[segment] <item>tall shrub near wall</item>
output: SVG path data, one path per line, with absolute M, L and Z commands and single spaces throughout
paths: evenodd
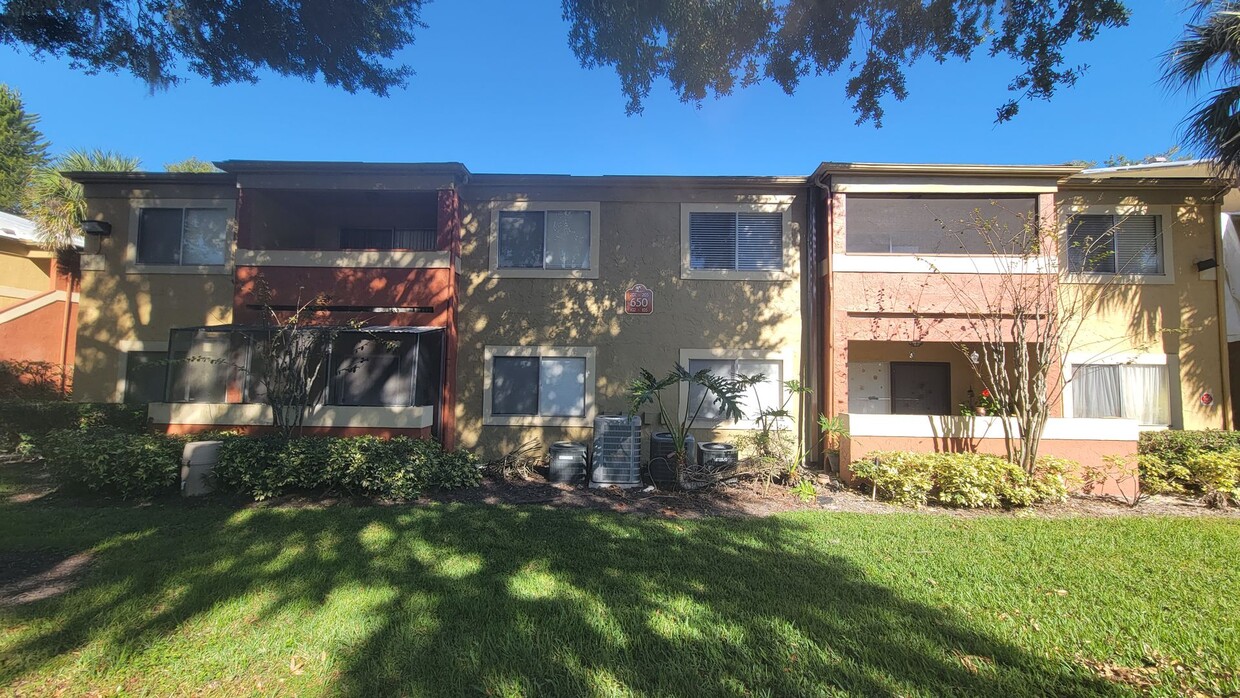
M 0 451 L 10 452 L 24 444 L 28 447 L 36 446 L 39 438 L 57 429 L 86 429 L 104 427 L 125 433 L 138 434 L 147 431 L 146 406 L 99 403 L 4 401 L 0 403 Z

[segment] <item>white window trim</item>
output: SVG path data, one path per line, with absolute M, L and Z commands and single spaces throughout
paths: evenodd
M 123 340 L 117 344 L 120 360 L 113 402 L 119 403 L 123 402 L 127 388 L 127 370 L 129 353 L 159 351 L 167 352 L 170 343 L 165 340 L 157 341 L 135 340 Z
M 483 397 L 483 424 L 488 426 L 592 426 L 595 411 L 596 375 L 596 347 L 538 346 L 485 346 L 484 352 Z M 585 358 L 585 369 L 584 414 L 580 417 L 548 417 L 533 415 L 493 415 L 492 395 L 493 361 L 495 357 Z
M 1065 381 L 1065 387 L 1061 394 L 1061 399 L 1064 417 L 1070 419 L 1085 419 L 1074 415 L 1074 408 L 1071 381 L 1077 366 L 1082 365 L 1122 365 L 1167 366 L 1168 377 L 1169 425 L 1139 425 L 1140 431 L 1159 431 L 1171 428 L 1179 428 L 1181 421 L 1181 409 L 1176 397 L 1180 394 L 1179 381 L 1179 356 L 1172 354 L 1129 352 L 1122 352 L 1100 355 L 1087 352 L 1070 352 L 1064 358 L 1062 371 Z
M 125 274 L 230 274 L 233 268 L 235 255 L 236 203 L 235 199 L 215 197 L 202 199 L 160 198 L 132 199 L 128 202 L 130 206 L 130 218 L 125 255 Z M 187 265 L 143 264 L 138 262 L 137 245 L 141 219 L 141 211 L 146 208 L 205 208 L 226 209 L 228 218 L 228 226 L 225 243 L 225 263 L 221 265 Z
M 1059 219 L 1058 238 L 1061 242 L 1060 263 L 1065 271 L 1064 282 L 1077 284 L 1166 285 L 1175 283 L 1174 251 L 1173 247 L 1174 225 L 1177 215 L 1177 207 L 1140 204 L 1123 204 L 1119 205 L 1064 205 Z M 1078 273 L 1071 272 L 1067 258 L 1068 223 L 1073 215 L 1110 215 L 1115 216 L 1148 215 L 1157 216 L 1158 229 L 1162 244 L 1162 259 L 1164 271 L 1163 275 Z
M 600 202 L 563 202 L 518 200 L 493 202 L 490 206 L 490 226 L 488 234 L 489 262 L 489 274 L 496 278 L 532 278 L 559 279 L 564 278 L 599 279 L 600 215 Z M 502 212 L 540 212 L 561 211 L 588 211 L 590 215 L 590 240 L 589 269 L 516 269 L 499 267 L 499 219 Z
M 688 370 L 690 360 L 716 359 L 729 360 L 760 360 L 777 361 L 781 362 L 783 380 L 788 380 L 789 367 L 793 365 L 790 356 L 786 353 L 778 351 L 757 350 L 717 349 L 680 349 L 679 354 L 681 366 Z M 694 424 L 694 428 L 706 428 L 718 430 L 754 430 L 759 428 L 755 416 L 747 414 L 745 419 L 738 421 L 698 418 Z M 688 404 L 689 386 L 682 381 L 679 385 L 678 408 L 678 416 L 681 421 L 685 420 Z M 788 408 L 794 420 L 798 407 L 795 400 L 789 403 Z M 781 399 L 787 396 L 787 388 L 781 384 L 780 389 Z M 778 405 L 764 405 L 764 407 L 778 407 Z
M 779 195 L 759 197 L 761 201 L 754 203 L 682 203 L 680 214 L 681 278 L 686 279 L 713 280 L 783 281 L 791 278 L 790 265 L 795 263 L 793 252 L 798 249 L 791 222 L 791 210 L 795 197 Z M 777 271 L 747 271 L 692 268 L 690 250 L 690 214 L 696 212 L 717 212 L 736 213 L 753 212 L 782 214 L 783 243 L 782 248 L 782 269 Z

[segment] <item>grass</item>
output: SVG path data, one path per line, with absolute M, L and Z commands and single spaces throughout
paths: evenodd
M 1236 520 L 1144 518 L 1041 520 L 1029 518 L 802 513 L 762 519 L 656 520 L 591 512 L 479 506 L 237 510 L 220 504 L 80 507 L 34 502 L 0 504 L 0 553 L 53 550 L 63 555 L 90 552 L 94 560 L 76 588 L 54 598 L 0 610 L 0 693 L 44 695 L 51 693 L 357 695 L 689 695 L 756 696 L 909 695 L 1020 696 L 1233 694 L 1240 691 L 1240 646 L 1235 613 L 1240 590 L 1240 524 Z

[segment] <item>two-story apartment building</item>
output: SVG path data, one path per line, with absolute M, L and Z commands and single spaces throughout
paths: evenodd
M 1021 273 L 1115 288 L 1058 358 L 1053 374 L 1070 378 L 1048 436 L 1065 452 L 1112 453 L 1097 440 L 1131 444 L 1137 428 L 1228 427 L 1226 337 L 1220 314 L 1222 273 L 1196 270 L 1204 260 L 1220 258 L 1217 189 L 1206 177 L 1127 177 L 1063 167 L 823 164 L 809 177 L 591 177 L 475 174 L 459 164 L 389 164 L 226 161 L 217 174 L 81 173 L 93 219 L 111 223 L 112 235 L 86 241 L 77 363 L 78 399 L 150 402 L 153 422 L 180 431 L 268 425 L 270 418 L 253 383 L 255 347 L 268 308 L 284 314 L 322 294 L 311 310 L 317 323 L 349 328 L 335 340 L 308 427 L 320 432 L 428 435 L 493 456 L 527 441 L 587 440 L 594 415 L 627 411 L 626 386 L 642 367 L 661 374 L 675 363 L 728 375 L 762 373 L 769 377 L 748 400 L 778 403 L 784 380 L 797 378 L 815 391 L 797 410 L 848 415 L 854 436 L 844 460 L 867 448 L 947 448 L 937 429 L 979 385 L 964 346 L 970 338 L 951 287 L 986 287 L 1004 267 L 1001 255 L 944 224 L 976 215 L 1014 226 L 1025 220 L 1109 246 L 1112 263 L 1092 257 L 1038 260 Z M 715 420 L 707 410 L 703 438 L 722 438 L 753 425 Z M 626 308 L 626 296 L 636 289 L 649 307 Z

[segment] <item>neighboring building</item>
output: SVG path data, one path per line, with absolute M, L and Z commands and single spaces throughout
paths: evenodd
M 86 186 L 91 218 L 112 223 L 112 235 L 84 260 L 78 395 L 81 400 L 149 401 L 154 422 L 179 431 L 267 424 L 270 415 L 255 399 L 251 354 L 264 303 L 287 310 L 323 292 L 331 299 L 315 311 L 321 323 L 367 327 L 338 339 L 310 424 L 317 432 L 431 435 L 494 457 L 527 441 L 586 440 L 594 415 L 627 411 L 626 385 L 642 367 L 661 375 L 675 362 L 728 374 L 761 372 L 772 378 L 749 399 L 770 405 L 783 399 L 779 381 L 797 378 L 815 389 L 800 412 L 849 415 L 854 434 L 844 459 L 878 447 L 958 448 L 964 440 L 992 449 L 995 435 L 947 434 L 925 415 L 954 415 L 970 388 L 980 389 L 961 345 L 968 341 L 941 273 L 966 284 L 986 284 L 989 252 L 959 239 L 949 245 L 939 221 L 978 210 L 997 216 L 1031 215 L 1073 234 L 1096 229 L 1125 261 L 1121 289 L 1062 356 L 1060 370 L 1087 377 L 1069 386 L 1048 437 L 1048 452 L 1106 454 L 1130 448 L 1138 428 L 1226 428 L 1229 399 L 1220 274 L 1197 273 L 1195 263 L 1220 256 L 1217 187 L 1205 177 L 1127 177 L 1070 167 L 824 164 L 810 177 L 590 177 L 472 174 L 462 164 L 390 164 L 227 161 L 213 174 L 97 173 L 72 175 Z M 640 285 L 654 293 L 652 314 L 626 313 L 626 292 Z M 724 439 L 749 425 L 707 420 L 703 436 Z M 1113 272 L 1090 261 L 1078 280 L 1086 283 Z M 170 355 L 215 357 L 206 363 L 154 361 Z M 1035 265 L 1030 274 L 1050 274 L 1068 258 Z
M 45 249 L 40 245 L 34 222 L 15 215 L 0 211 L 0 360 L 18 361 L 24 365 L 34 362 L 55 374 L 50 379 L 59 383 L 62 390 L 69 389 L 75 348 L 78 292 L 74 269 L 70 268 L 76 260 L 76 252 L 70 251 L 60 254 Z M 46 382 L 50 376 L 40 375 L 31 378 Z

